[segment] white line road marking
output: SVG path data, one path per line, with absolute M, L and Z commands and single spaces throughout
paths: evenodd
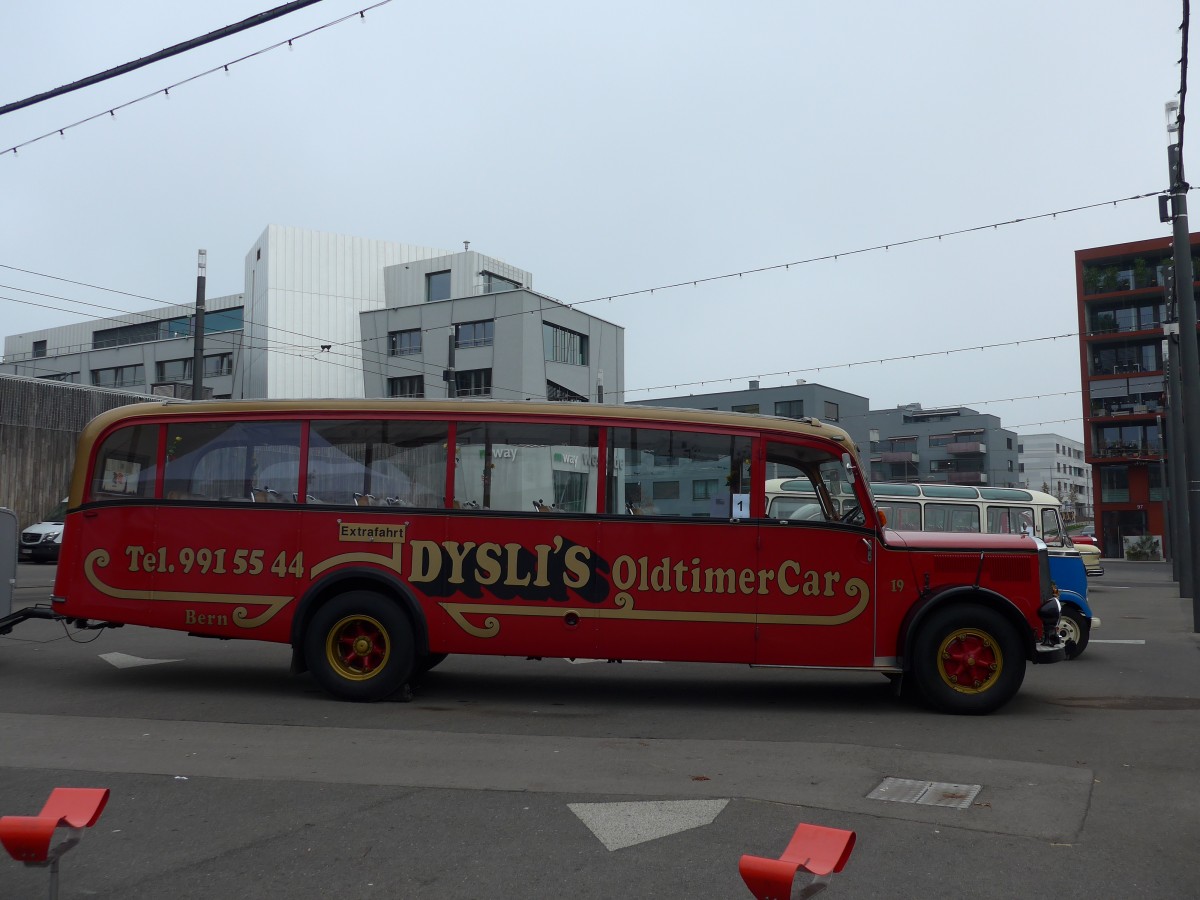
M 666 801 L 591 803 L 572 803 L 567 806 L 611 852 L 620 849 L 711 824 L 728 803 L 728 798 L 690 801 Z
M 142 658 L 118 652 L 101 654 L 100 658 L 118 668 L 128 668 L 181 661 L 180 659 L 162 659 Z
M 608 662 L 611 660 L 595 658 L 567 658 L 566 661 L 573 665 L 579 665 Z M 618 660 L 615 662 L 624 663 L 661 664 L 661 661 L 655 660 Z
M 1128 640 L 1106 639 L 1098 639 L 1092 638 L 1090 643 L 1120 644 L 1133 645 L 1143 645 L 1147 642 L 1144 640 Z

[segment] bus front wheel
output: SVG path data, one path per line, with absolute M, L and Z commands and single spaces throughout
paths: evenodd
M 1090 636 L 1090 623 L 1086 616 L 1078 609 L 1064 605 L 1057 629 L 1064 641 L 1073 641 L 1075 646 L 1067 651 L 1067 659 L 1075 659 L 1082 654 L 1088 643 Z
M 395 693 L 410 680 L 415 664 L 415 641 L 410 623 L 399 606 L 382 595 L 369 591 L 351 591 L 333 598 L 318 610 L 309 624 L 305 638 L 305 651 L 310 671 L 323 688 L 339 699 L 364 702 L 383 700 Z
M 936 611 L 921 625 L 915 641 L 912 673 L 921 694 L 928 703 L 941 711 L 960 714 L 987 714 L 999 708 L 1017 694 L 1024 677 L 1026 660 L 1020 636 L 1014 626 L 998 612 L 986 607 L 970 605 L 952 605 Z

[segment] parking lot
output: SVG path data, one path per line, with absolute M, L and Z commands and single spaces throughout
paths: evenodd
M 740 854 L 779 855 L 799 821 L 857 831 L 858 846 L 825 897 L 1192 897 L 1199 872 L 1200 792 L 1194 771 L 1200 734 L 1200 643 L 1192 630 L 1191 601 L 1179 598 L 1166 564 L 1105 561 L 1107 575 L 1091 583 L 1091 602 L 1103 622 L 1081 659 L 1029 670 L 1018 698 L 994 716 L 946 717 L 899 701 L 879 675 L 696 665 L 452 657 L 424 680 L 412 701 L 361 705 L 331 701 L 308 677 L 288 675 L 288 648 L 132 628 L 102 633 L 68 633 L 56 622 L 28 622 L 0 641 L 0 814 L 35 813 L 55 785 L 109 787 L 113 795 L 99 823 L 63 861 L 61 896 L 114 898 L 207 897 L 750 897 L 736 871 Z M 964 809 L 868 797 L 888 777 L 980 789 Z M 44 897 L 48 874 L 0 858 L 0 896 Z M 34 603 L 48 596 L 54 567 L 21 564 L 17 600 Z

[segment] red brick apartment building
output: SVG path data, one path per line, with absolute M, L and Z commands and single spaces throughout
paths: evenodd
M 1149 240 L 1081 250 L 1075 252 L 1085 455 L 1093 470 L 1095 521 L 1101 548 L 1106 557 L 1136 556 L 1149 551 L 1158 542 L 1165 542 L 1165 452 L 1163 436 L 1167 418 L 1163 342 L 1166 305 L 1163 268 L 1173 258 L 1170 236 Z M 1193 257 L 1197 255 L 1200 239 L 1200 233 L 1190 235 Z

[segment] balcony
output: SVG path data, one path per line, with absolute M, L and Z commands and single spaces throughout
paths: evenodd
M 872 456 L 872 462 L 892 463 L 901 464 L 918 464 L 920 459 L 918 452 L 908 451 L 894 451 L 883 451 L 876 456 Z
M 949 472 L 945 474 L 947 482 L 951 484 L 978 485 L 986 485 L 988 482 L 988 477 L 986 473 L 980 472 Z
M 1094 450 L 1094 457 L 1099 459 L 1148 460 L 1158 460 L 1164 455 L 1161 444 L 1153 442 L 1142 443 L 1126 442 L 1115 442 L 1107 443 L 1100 442 Z
M 946 444 L 943 448 L 946 453 L 959 456 L 964 455 L 982 455 L 987 453 L 987 447 L 985 443 L 978 441 L 963 441 Z

